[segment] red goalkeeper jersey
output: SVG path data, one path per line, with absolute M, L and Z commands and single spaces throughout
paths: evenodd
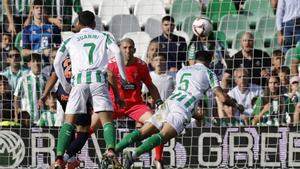
M 108 68 L 108 70 L 112 71 L 113 73 L 116 77 L 118 88 L 121 98 L 123 98 L 126 103 L 126 106 L 130 106 L 143 103 L 143 100 L 141 94 L 142 82 L 146 85 L 151 84 L 152 82 L 147 65 L 145 62 L 140 59 L 135 57 L 133 62 L 132 64 L 125 67 L 126 71 L 126 74 L 128 82 L 135 85 L 135 89 L 128 89 L 124 90 L 121 86 L 120 81 L 120 77 L 118 69 L 116 62 L 117 61 L 113 58 L 109 61 Z M 112 88 L 110 87 L 109 89 L 110 95 L 114 104 L 115 100 Z

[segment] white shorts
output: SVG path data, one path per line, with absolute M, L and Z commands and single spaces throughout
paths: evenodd
M 91 104 L 94 112 L 105 111 L 113 111 L 113 108 L 111 99 L 108 92 L 108 88 L 106 83 L 93 83 L 89 84 L 80 84 L 73 86 L 70 93 L 68 102 L 66 107 L 66 111 L 65 114 L 83 114 L 87 113 L 87 103 Z
M 182 134 L 181 133 L 190 122 L 190 121 L 185 114 L 186 113 L 184 109 L 178 106 L 172 102 L 168 100 L 155 112 L 155 114 L 149 119 L 145 121 L 148 122 L 152 124 L 159 130 L 161 130 L 165 122 L 169 123 L 176 131 L 178 136 L 179 135 Z

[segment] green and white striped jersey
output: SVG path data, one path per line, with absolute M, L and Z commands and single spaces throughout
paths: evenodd
M 195 103 L 197 103 L 203 96 L 206 91 L 210 88 L 214 88 L 220 85 L 219 84 L 217 77 L 213 71 L 212 71 L 204 65 L 200 63 L 197 63 L 197 64 L 190 66 L 183 67 L 176 75 L 176 85 L 173 94 L 167 99 L 177 101 L 179 106 L 188 112 L 190 112 L 194 109 Z
M 14 95 L 15 96 L 21 97 L 21 101 L 22 103 L 21 107 L 23 111 L 27 111 L 30 114 L 31 118 L 31 123 L 37 123 L 40 117 L 40 112 L 38 106 L 38 101 L 41 96 L 45 86 L 47 79 L 43 76 L 42 75 L 38 76 L 34 75 L 31 71 L 29 73 L 21 77 L 19 81 L 15 90 Z
M 96 82 L 105 83 L 108 60 L 107 48 L 108 49 L 112 50 L 115 55 L 116 59 L 119 60 L 118 67 L 122 67 L 120 74 L 124 79 L 126 75 L 122 56 L 120 54 L 120 50 L 114 41 L 112 37 L 105 33 L 102 33 L 96 30 L 89 28 L 83 28 L 77 33 L 73 36 L 63 42 L 58 51 L 54 63 L 55 71 L 63 87 L 69 86 L 64 77 L 64 73 L 62 69 L 61 64 L 66 56 L 69 54 L 72 65 L 72 73 L 73 77 L 72 84 L 75 85 L 83 83 L 87 83 L 87 84 Z
M 15 90 L 16 87 L 19 80 L 23 75 L 28 74 L 28 70 L 19 70 L 18 73 L 14 74 L 11 70 L 11 67 L 10 66 L 8 67 L 2 72 L 0 74 L 6 76 L 4 77 L 8 78 L 9 83 L 12 89 Z
M 57 119 L 57 113 L 55 112 L 46 111 L 42 113 L 40 119 L 38 121 L 38 126 L 41 127 L 42 127 L 46 126 L 51 127 L 55 126 L 55 123 Z

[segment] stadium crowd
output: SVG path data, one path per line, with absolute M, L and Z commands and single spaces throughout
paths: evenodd
M 171 95 L 175 82 L 176 73 L 185 66 L 194 65 L 197 51 L 207 51 L 213 58 L 210 67 L 216 74 L 223 89 L 239 104 L 244 105 L 244 111 L 240 112 L 235 108 L 224 105 L 213 95 L 211 91 L 207 91 L 202 100 L 194 106 L 199 116 L 193 126 L 201 127 L 224 126 L 272 125 L 297 125 L 299 121 L 300 106 L 299 77 L 298 67 L 300 62 L 300 32 L 299 20 L 300 16 L 300 2 L 296 1 L 280 0 L 276 1 L 272 0 L 271 3 L 276 17 L 276 28 L 278 32 L 273 38 L 277 38 L 278 48 L 271 46 L 272 50 L 266 51 L 264 47 L 256 46 L 256 37 L 253 31 L 245 30 L 238 41 L 240 48 L 233 51 L 229 44 L 215 34 L 217 28 L 208 36 L 199 36 L 193 35 L 190 41 L 175 33 L 180 27 L 174 17 L 167 15 L 161 17 L 161 34 L 153 38 L 149 43 L 145 57 L 134 55 L 146 63 L 153 82 L 157 89 L 153 89 L 149 81 L 144 81 L 134 84 L 139 86 L 144 103 L 154 110 L 156 99 L 153 90 L 157 90 L 160 94 L 160 98 L 164 100 Z M 40 0 L 28 1 L 3 0 L 2 4 L 4 11 L 0 29 L 0 54 L 1 58 L 0 65 L 0 126 L 61 126 L 63 122 L 63 106 L 56 100 L 65 100 L 69 96 L 60 94 L 58 82 L 52 90 L 45 95 L 46 84 L 51 76 L 53 62 L 60 44 L 64 40 L 61 34 L 68 31 L 77 32 L 76 19 L 72 24 L 72 14 L 82 12 L 82 7 L 79 0 L 62 0 L 60 5 L 55 3 L 59 1 Z M 235 7 L 239 14 L 246 13 L 243 8 L 245 1 L 234 1 Z M 204 11 L 208 9 L 208 1 L 201 0 L 197 2 L 203 11 L 197 15 L 205 15 Z M 62 65 L 65 71 L 65 76 L 71 78 L 70 63 L 66 61 Z M 294 50 L 293 57 L 288 57 L 290 48 Z M 133 54 L 139 46 L 133 44 Z M 121 48 L 121 54 L 126 55 L 125 49 Z M 139 122 L 145 122 L 143 120 L 134 119 Z M 104 30 L 109 31 L 107 25 Z M 290 64 L 284 64 L 288 60 Z

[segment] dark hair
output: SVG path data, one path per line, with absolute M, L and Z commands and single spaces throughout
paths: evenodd
M 8 78 L 6 76 L 2 75 L 0 75 L 0 82 L 2 82 L 8 85 L 9 85 Z
M 44 4 L 43 0 L 34 0 L 33 5 L 34 6 L 39 5 L 43 6 Z
M 196 54 L 196 58 L 195 59 L 200 61 L 210 63 L 212 59 L 212 55 L 209 54 L 209 52 L 201 50 L 202 51 L 197 51 Z
M 175 22 L 173 17 L 168 15 L 163 17 L 161 22 L 163 23 L 165 21 L 170 21 L 174 23 Z
M 289 75 L 290 73 L 290 68 L 287 66 L 283 66 L 280 68 L 280 72 L 281 72 L 285 73 Z
M 31 56 L 30 61 L 34 61 L 41 62 L 42 55 L 35 53 L 31 54 Z
M 278 50 L 274 50 L 272 53 L 272 56 L 279 56 L 283 57 L 283 52 L 281 50 L 277 49 Z
M 79 24 L 83 26 L 86 26 L 91 27 L 95 26 L 96 22 L 95 24 L 95 17 L 94 13 L 93 13 L 90 11 L 87 10 L 85 11 L 80 12 L 78 16 Z

